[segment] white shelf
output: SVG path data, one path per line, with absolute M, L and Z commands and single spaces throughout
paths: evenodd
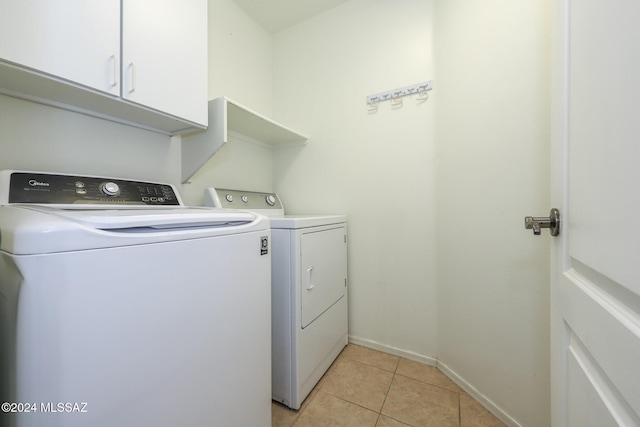
M 209 125 L 207 130 L 193 133 L 182 136 L 182 183 L 187 182 L 195 173 L 201 167 L 228 141 L 229 132 L 240 134 L 265 144 L 273 148 L 278 148 L 302 145 L 306 144 L 308 137 L 303 135 L 225 97 L 220 97 L 209 101 Z

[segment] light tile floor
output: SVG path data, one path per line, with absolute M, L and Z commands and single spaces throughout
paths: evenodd
M 436 368 L 403 358 L 355 345 L 349 344 L 343 351 L 307 398 L 299 411 L 291 410 L 278 403 L 272 403 L 272 427 L 322 427 L 326 426 L 367 427 L 491 427 L 504 425 Z

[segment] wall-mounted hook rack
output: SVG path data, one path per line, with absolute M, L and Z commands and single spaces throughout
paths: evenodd
M 433 90 L 433 84 L 432 80 L 422 82 L 387 91 L 367 96 L 366 100 L 367 104 L 375 104 L 393 99 L 396 104 L 401 97 L 413 94 L 419 94 L 420 100 L 424 100 L 428 95 L 427 91 Z

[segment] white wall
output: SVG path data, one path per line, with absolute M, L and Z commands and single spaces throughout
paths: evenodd
M 208 0 L 209 28 L 209 41 L 208 45 L 209 59 L 209 100 L 221 96 L 227 96 L 240 103 L 248 106 L 268 116 L 272 114 L 272 37 L 231 0 Z
M 405 97 L 402 108 L 392 109 L 389 103 L 382 104 L 376 114 L 369 114 L 365 100 L 367 95 L 427 80 L 433 77 L 432 28 L 432 1 L 404 0 L 400 3 L 383 0 L 352 0 L 317 17 L 274 36 L 274 111 L 275 119 L 311 136 L 308 146 L 274 152 L 274 185 L 290 213 L 346 213 L 349 219 L 349 325 L 351 339 L 428 362 L 437 355 L 437 321 L 435 229 L 435 163 L 434 114 L 437 92 L 426 103 Z
M 180 149 L 178 142 L 167 136 L 63 110 L 0 95 L 0 169 L 18 169 L 127 178 L 175 183 L 180 183 Z
M 549 119 L 550 1 L 530 0 L 491 0 L 480 2 L 464 0 L 438 1 L 436 34 L 437 146 L 438 219 L 439 341 L 438 360 L 450 374 L 456 374 L 524 426 L 549 426 L 548 306 L 549 302 L 549 233 L 536 237 L 523 228 L 523 216 L 529 215 L 541 216 L 549 212 Z
M 266 116 L 272 116 L 272 83 L 273 79 L 272 54 L 272 37 L 264 30 L 231 0 L 208 0 L 209 26 L 209 99 L 225 96 Z M 224 146 L 191 178 L 189 183 L 182 186 L 183 197 L 188 204 L 195 205 L 202 204 L 204 188 L 211 187 L 247 189 L 258 191 L 273 191 L 272 151 L 238 138 L 230 138 L 229 142 Z M 184 138 L 184 143 L 188 143 L 188 138 Z

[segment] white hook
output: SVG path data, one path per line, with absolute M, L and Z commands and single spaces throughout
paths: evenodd
M 416 100 L 421 101 L 425 101 L 429 98 L 429 94 L 427 90 L 426 89 L 422 89 L 418 91 L 418 95 L 416 98 Z

